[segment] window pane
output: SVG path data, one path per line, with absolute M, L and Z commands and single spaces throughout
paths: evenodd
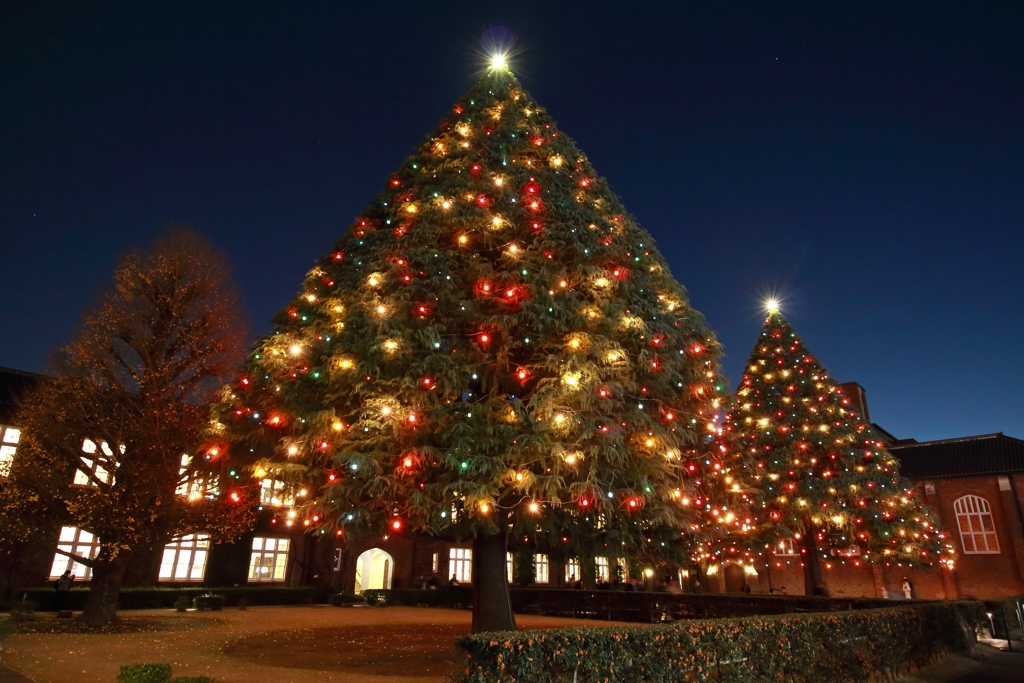
M 263 538 L 259 537 L 255 537 L 253 540 L 252 549 L 255 550 L 262 550 L 263 546 Z
M 274 574 L 273 576 L 274 580 L 284 580 L 285 576 L 288 557 L 286 553 L 279 552 L 276 556 L 276 563 L 274 569 Z
M 198 550 L 194 554 L 191 569 L 190 579 L 195 580 L 202 580 L 205 572 L 206 556 L 207 555 L 206 551 Z
M 256 580 L 260 577 L 258 572 L 261 562 L 262 553 L 254 552 L 251 556 L 249 575 L 249 580 Z
M 18 444 L 20 440 L 20 430 L 13 428 L 7 428 L 4 432 L 3 438 L 3 442 L 10 444 Z
M 289 540 L 287 539 L 278 539 L 277 548 L 279 552 L 287 552 L 288 548 Z
M 175 559 L 176 551 L 170 548 L 165 548 L 163 552 L 159 573 L 159 579 L 167 579 L 171 577 Z

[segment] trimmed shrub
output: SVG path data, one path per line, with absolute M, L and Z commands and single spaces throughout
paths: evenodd
M 167 663 L 142 663 L 138 664 L 120 666 L 120 672 L 117 678 L 117 683 L 166 683 L 171 680 L 172 666 Z
M 338 593 L 331 595 L 328 601 L 331 606 L 347 606 L 364 603 L 363 597 L 354 595 L 349 593 Z
M 361 594 L 367 605 L 374 606 L 387 606 L 391 603 L 390 599 L 393 592 L 394 591 L 382 589 L 371 589 L 367 590 L 364 590 Z
M 856 611 L 784 615 L 735 619 L 687 620 L 668 625 L 603 628 L 577 628 L 519 632 L 484 633 L 456 638 L 456 646 L 468 655 L 467 666 L 453 679 L 460 683 L 481 682 L 543 681 L 547 683 L 613 681 L 663 682 L 714 679 L 719 683 L 743 683 L 798 680 L 826 683 L 891 678 L 906 672 L 911 664 L 920 667 L 951 651 L 965 651 L 969 646 L 961 626 L 962 618 L 972 623 L 984 617 L 984 607 L 979 602 L 937 603 Z
M 186 612 L 190 606 L 191 603 L 187 596 L 183 595 L 175 601 L 174 607 L 177 612 Z
M 225 596 L 221 595 L 205 594 L 204 595 L 196 596 L 193 601 L 193 608 L 199 611 L 222 611 L 225 604 Z
M 170 679 L 169 683 L 216 683 L 215 679 L 204 676 L 181 676 Z
M 17 630 L 16 624 L 9 618 L 0 618 L 0 642 L 8 636 L 14 634 Z
M 187 587 L 131 587 L 122 589 L 119 598 L 119 610 L 174 608 L 179 597 L 184 596 L 191 603 L 194 598 L 214 591 L 225 598 L 225 606 L 235 606 L 242 597 L 247 600 L 249 606 L 264 605 L 324 604 L 333 591 L 328 587 L 262 587 L 258 586 L 216 587 L 191 586 Z M 57 593 L 51 588 L 17 589 L 16 595 L 28 594 L 30 600 L 37 602 L 39 611 L 56 611 Z M 72 588 L 67 597 L 64 608 L 79 611 L 84 607 L 89 588 L 85 585 Z

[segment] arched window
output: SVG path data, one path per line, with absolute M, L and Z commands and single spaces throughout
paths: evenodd
M 961 537 L 963 549 L 966 554 L 996 554 L 1000 552 L 993 519 L 988 501 L 978 496 L 968 495 L 955 500 L 954 505 Z

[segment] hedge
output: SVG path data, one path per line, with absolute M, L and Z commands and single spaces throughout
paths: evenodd
M 751 683 L 755 681 L 842 682 L 896 677 L 908 671 L 911 664 L 920 668 L 949 652 L 966 650 L 974 635 L 962 628 L 962 621 L 973 624 L 984 618 L 984 606 L 978 602 L 936 602 L 880 609 L 725 619 L 690 620 L 667 625 L 596 628 L 574 628 L 539 631 L 481 633 L 457 638 L 455 644 L 469 658 L 464 669 L 452 679 L 458 683 L 531 681 L 536 683 L 663 682 L 716 679 L 717 683 Z
M 699 617 L 712 618 L 808 612 L 821 612 L 903 606 L 913 603 L 873 599 L 790 596 L 694 595 L 659 592 L 633 592 L 602 590 L 593 591 L 569 589 L 525 588 L 512 586 L 510 592 L 513 609 L 516 613 L 651 623 Z M 397 605 L 466 608 L 472 605 L 471 589 L 467 586 L 443 586 L 436 589 L 411 589 L 365 590 L 361 595 L 369 605 Z
M 128 587 L 121 590 L 119 598 L 119 610 L 173 608 L 177 600 L 183 596 L 191 602 L 197 597 L 213 593 L 224 595 L 226 606 L 237 606 L 239 599 L 245 599 L 248 606 L 269 605 L 325 604 L 332 592 L 329 587 L 212 587 L 195 586 L 197 587 L 170 588 Z M 28 593 L 28 600 L 36 602 L 39 611 L 56 611 L 57 592 L 51 588 L 31 588 L 12 590 L 12 604 L 21 601 L 23 594 Z M 86 586 L 70 590 L 65 603 L 65 609 L 78 610 L 83 609 L 89 590 Z

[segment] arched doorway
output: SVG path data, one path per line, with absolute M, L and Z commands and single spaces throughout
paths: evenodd
M 391 555 L 379 548 L 372 548 L 359 555 L 357 559 L 354 592 L 358 594 L 365 590 L 384 589 L 391 589 L 394 561 Z

